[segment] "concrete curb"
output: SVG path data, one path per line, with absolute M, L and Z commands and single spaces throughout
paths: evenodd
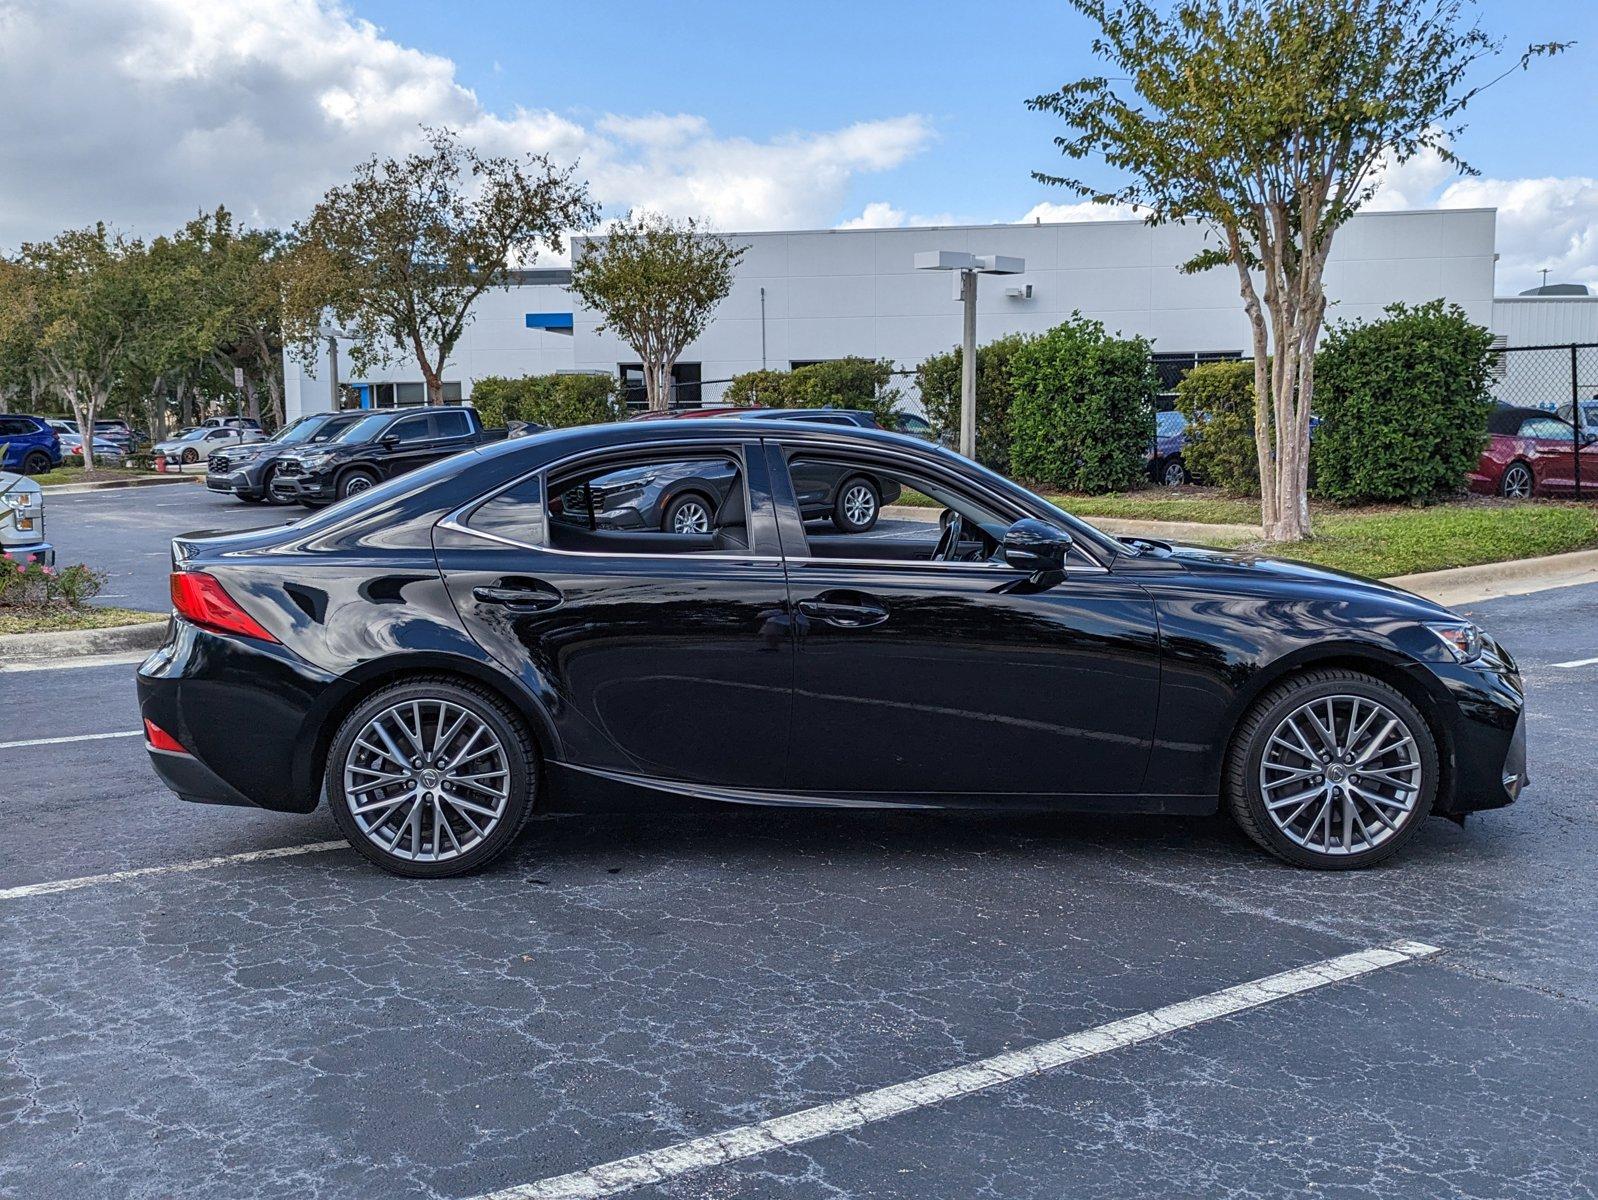
M 165 639 L 168 621 L 164 619 L 99 629 L 0 635 L 0 664 L 34 663 L 67 658 L 89 657 L 154 649 Z
M 70 494 L 182 483 L 203 482 L 203 475 L 174 475 L 139 476 L 133 479 L 47 485 L 40 485 L 46 494 Z

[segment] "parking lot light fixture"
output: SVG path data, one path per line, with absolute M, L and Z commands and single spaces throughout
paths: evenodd
M 960 452 L 968 458 L 976 459 L 976 316 L 977 276 L 981 274 L 1021 274 L 1025 269 L 1025 260 L 1018 257 L 995 255 L 978 255 L 957 251 L 935 250 L 916 253 L 914 266 L 918 270 L 937 270 L 958 272 L 959 297 L 963 311 Z

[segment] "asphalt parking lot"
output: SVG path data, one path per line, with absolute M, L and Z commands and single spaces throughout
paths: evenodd
M 760 810 L 543 820 L 487 874 L 452 881 L 397 881 L 341 846 L 331 820 L 182 804 L 160 787 L 145 760 L 128 664 L 0 674 L 9 715 L 0 738 L 0 1048 L 0 1195 L 24 1197 L 466 1197 L 553 1194 L 552 1177 L 571 1195 L 610 1195 L 623 1174 L 588 1169 L 970 1065 L 1287 972 L 1403 941 L 1441 950 L 1165 1032 L 880 1120 L 838 1120 L 825 1136 L 733 1154 L 755 1134 L 715 1138 L 725 1155 L 680 1149 L 689 1168 L 628 1194 L 671 1197 L 1584 1196 L 1598 1187 L 1598 665 L 1555 666 L 1598 656 L 1598 586 L 1486 602 L 1468 610 L 1520 657 L 1529 687 L 1532 788 L 1512 809 L 1429 825 L 1397 861 L 1347 876 L 1296 871 L 1266 857 L 1221 819 L 998 818 Z M 241 528 L 293 514 L 247 507 L 183 486 L 50 498 L 49 528 L 66 561 L 94 560 L 112 570 L 109 603 L 164 608 L 167 537 L 194 528 Z

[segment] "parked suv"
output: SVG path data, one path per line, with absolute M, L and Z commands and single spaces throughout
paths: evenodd
M 208 458 L 206 484 L 211 491 L 229 494 L 246 503 L 258 503 L 271 500 L 270 487 L 280 457 L 292 448 L 313 446 L 330 442 L 339 434 L 362 418 L 361 412 L 332 412 L 307 415 L 291 423 L 263 442 L 243 444 L 213 452 Z
M 368 412 L 326 444 L 289 450 L 281 455 L 269 489 L 273 499 L 317 507 L 363 492 L 383 480 L 482 444 L 506 439 L 507 429 L 485 429 L 477 412 L 470 407 L 453 406 Z
M 223 417 L 219 416 L 207 418 L 199 423 L 202 428 L 231 428 L 251 430 L 261 432 L 261 425 L 257 419 L 241 417 Z
M 27 474 L 40 474 L 61 465 L 62 455 L 59 435 L 44 418 L 17 414 L 0 414 L 0 470 L 12 470 Z

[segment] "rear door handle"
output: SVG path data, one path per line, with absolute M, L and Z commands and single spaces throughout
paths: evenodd
M 840 628 L 867 628 L 887 622 L 889 615 L 886 607 L 877 602 L 847 602 L 830 599 L 823 596 L 799 602 L 798 609 L 804 616 Z
M 558 589 L 546 585 L 542 588 L 523 586 L 477 586 L 472 589 L 473 598 L 480 603 L 500 605 L 514 612 L 537 612 L 553 610 L 563 602 L 563 596 Z

